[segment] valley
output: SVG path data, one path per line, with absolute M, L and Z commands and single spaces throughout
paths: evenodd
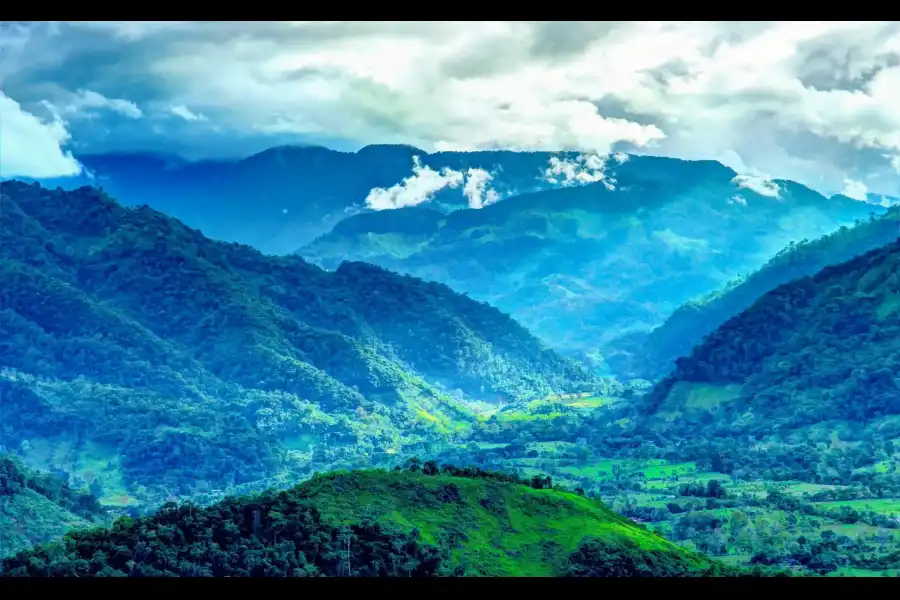
M 0 296 L 0 383 L 4 461 L 2 547 L 5 575 L 175 575 L 410 576 L 721 576 L 725 575 L 896 576 L 900 571 L 900 397 L 898 391 L 898 211 L 891 208 L 845 226 L 860 206 L 821 221 L 822 237 L 788 244 L 745 278 L 728 282 L 728 272 L 695 286 L 691 269 L 681 271 L 683 303 L 676 296 L 629 334 L 599 316 L 606 357 L 561 342 L 562 353 L 489 303 L 403 272 L 416 271 L 366 254 L 333 265 L 327 271 L 297 256 L 267 256 L 248 246 L 218 242 L 152 208 L 123 206 L 99 189 L 49 190 L 37 184 L 3 183 L 2 245 L 0 265 L 6 285 Z M 437 217 L 439 236 L 476 215 L 505 227 L 522 211 L 515 196 L 479 210 L 399 209 L 347 218 L 334 231 L 352 231 L 360 220 L 411 218 L 410 231 L 428 231 Z M 184 546 L 156 546 L 148 531 L 174 526 L 185 533 L 208 521 L 214 537 Z M 553 199 L 558 209 L 588 206 L 604 193 L 584 185 Z M 337 548 L 352 539 L 360 548 L 311 555 L 300 540 L 311 536 Z M 287 533 L 294 539 L 273 558 L 249 558 Z M 536 216 L 553 189 L 520 199 Z M 544 330 L 595 335 L 568 322 L 545 322 Z M 482 249 L 496 264 L 535 257 Z M 654 220 L 673 208 L 664 202 L 635 214 Z M 130 562 L 108 556 L 110 544 L 128 546 Z M 44 544 L 92 528 L 66 537 L 66 552 L 49 555 Z M 590 300 L 612 312 L 636 301 Z M 243 557 L 237 564 L 218 557 L 212 543 Z M 375 561 L 366 544 L 396 549 Z M 743 260 L 766 254 L 757 238 Z M 572 222 L 588 223 L 581 208 L 573 208 Z M 603 221 L 633 213 L 602 210 Z M 641 276 L 624 268 L 619 283 Z

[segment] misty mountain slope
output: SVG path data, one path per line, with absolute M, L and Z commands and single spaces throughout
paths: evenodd
M 723 323 L 686 357 L 677 360 L 675 371 L 642 400 L 656 427 L 679 432 L 681 438 L 698 429 L 706 431 L 705 436 L 745 437 L 832 422 L 854 423 L 859 427 L 878 426 L 880 436 L 886 439 L 900 435 L 900 303 L 900 240 L 843 263 L 825 268 L 813 276 L 802 277 L 766 293 L 747 310 Z
M 478 210 L 459 210 L 443 216 L 426 205 L 352 216 L 335 226 L 334 230 L 299 251 L 301 255 L 330 269 L 347 260 L 361 260 L 431 280 L 439 281 L 508 312 L 553 347 L 590 355 L 607 351 L 609 342 L 626 333 L 652 330 L 687 300 L 717 289 L 741 273 L 755 271 L 789 242 L 823 235 L 883 209 L 841 197 L 830 199 L 794 182 L 776 181 L 778 198 L 738 186 L 735 172 L 714 161 L 684 161 L 654 157 L 633 157 L 609 167 L 616 189 L 610 190 L 605 182 L 520 194 Z M 772 187 L 759 189 L 766 194 L 776 193 Z
M 177 157 L 146 154 L 113 154 L 83 155 L 77 157 L 91 175 L 45 181 L 49 188 L 59 185 L 67 189 L 88 185 L 99 186 L 126 205 L 146 204 L 179 219 L 214 239 L 249 244 L 267 253 L 288 253 L 329 230 L 343 218 L 364 210 L 366 198 L 372 188 L 390 188 L 413 174 L 413 157 L 419 157 L 421 164 L 438 172 L 446 168 L 462 173 L 473 167 L 496 173 L 491 187 L 502 195 L 549 186 L 540 179 L 552 153 L 502 151 L 429 153 L 409 146 L 391 145 L 371 145 L 354 152 L 341 152 L 315 146 L 285 146 L 272 148 L 240 160 L 189 162 Z M 444 212 L 469 205 L 461 188 L 439 190 L 431 204 Z M 558 155 L 575 157 L 573 152 Z
M 871 219 L 851 228 L 844 227 L 826 237 L 787 246 L 759 270 L 710 295 L 688 302 L 675 311 L 665 323 L 648 334 L 642 333 L 629 340 L 617 340 L 613 345 L 624 351 L 607 357 L 608 364 L 617 375 L 630 378 L 655 379 L 664 376 L 672 369 L 677 358 L 688 355 L 693 347 L 727 320 L 748 308 L 760 297 L 778 286 L 798 278 L 814 274 L 826 266 L 837 264 L 896 240 L 900 237 L 900 207 L 895 207 L 879 218 Z
M 127 209 L 96 190 L 51 191 L 35 185 L 7 181 L 2 188 L 2 244 L 0 248 L 0 392 L 3 396 L 2 444 L 21 452 L 29 465 L 69 470 L 74 484 L 97 478 L 103 502 L 129 504 L 164 492 L 217 488 L 274 477 L 289 478 L 309 471 L 312 464 L 368 464 L 376 457 L 463 434 L 475 418 L 468 406 L 437 390 L 434 383 L 482 398 L 497 393 L 520 399 L 543 397 L 557 390 L 608 387 L 577 363 L 554 354 L 508 316 L 441 286 L 366 265 L 349 263 L 331 274 L 296 257 L 267 257 L 250 247 L 214 242 L 171 218 L 146 207 Z

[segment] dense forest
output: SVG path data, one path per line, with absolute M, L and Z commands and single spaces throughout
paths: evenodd
M 741 570 L 716 563 L 682 549 L 629 520 L 610 512 L 600 502 L 550 488 L 550 482 L 537 479 L 527 484 L 510 477 L 474 469 L 459 469 L 413 460 L 408 470 L 339 472 L 317 477 L 290 490 L 228 499 L 208 507 L 169 503 L 149 517 L 119 519 L 111 528 L 72 532 L 61 541 L 23 552 L 2 562 L 2 576 L 139 577 L 166 576 L 229 576 L 282 577 L 389 576 L 400 577 L 475 576 L 668 577 L 741 575 Z M 762 575 L 776 572 L 758 568 L 750 574 Z
M 310 473 L 313 465 L 360 466 L 447 440 L 471 427 L 474 415 L 461 398 L 525 400 L 556 392 L 601 389 L 612 395 L 622 386 L 597 378 L 578 363 L 555 354 L 504 313 L 437 285 L 361 263 L 348 263 L 329 273 L 296 257 L 268 257 L 249 247 L 212 241 L 178 221 L 146 207 L 124 208 L 97 189 L 83 188 L 69 192 L 16 182 L 3 184 L 0 261 L 0 393 L 3 397 L 2 445 L 21 453 L 29 465 L 66 472 L 77 487 L 94 486 L 104 503 L 125 507 L 143 500 L 181 494 L 203 494 L 251 483 L 282 485 Z
M 607 363 L 616 374 L 624 377 L 654 380 L 665 376 L 674 368 L 676 358 L 688 355 L 696 344 L 726 321 L 750 307 L 761 296 L 781 285 L 801 277 L 813 275 L 824 267 L 841 263 L 896 240 L 900 237 L 900 207 L 894 207 L 879 218 L 872 217 L 852 227 L 843 226 L 833 233 L 810 241 L 791 242 L 761 268 L 745 277 L 734 281 L 722 289 L 687 303 L 674 312 L 665 323 L 648 334 L 644 332 L 613 343 L 621 353 L 606 356 Z

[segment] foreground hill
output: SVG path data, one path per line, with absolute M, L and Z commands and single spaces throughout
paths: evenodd
M 492 474 L 453 470 L 439 474 L 426 463 L 427 473 L 370 471 L 331 473 L 283 492 L 229 499 L 206 508 L 169 504 L 152 517 L 119 520 L 111 529 L 71 533 L 61 545 L 39 548 L 3 562 L 4 576 L 268 576 L 272 577 L 341 576 L 688 576 L 724 574 L 729 571 L 697 555 L 686 551 L 605 508 L 601 503 L 573 494 L 514 483 Z
M 900 436 L 900 298 L 900 240 L 835 266 L 781 286 L 761 297 L 747 310 L 725 322 L 686 357 L 678 360 L 674 372 L 644 398 L 658 427 L 678 431 L 682 437 L 694 430 L 724 436 L 762 435 L 832 422 L 856 424 L 855 436 L 861 436 L 860 428 L 877 429 L 881 439 Z
M 68 487 L 63 479 L 52 475 L 33 472 L 24 467 L 18 460 L 7 454 L 1 454 L 0 459 L 0 558 L 9 556 L 38 544 L 44 543 L 62 536 L 70 529 L 88 527 L 103 519 L 103 509 L 91 495 L 80 493 Z
M 629 340 L 618 340 L 614 344 L 622 352 L 606 357 L 610 367 L 618 376 L 653 380 L 664 376 L 671 371 L 677 358 L 688 355 L 694 346 L 730 318 L 749 308 L 757 299 L 778 286 L 802 277 L 812 275 L 827 266 L 841 263 L 900 238 L 900 207 L 894 207 L 884 215 L 850 228 L 843 227 L 834 233 L 819 239 L 789 245 L 757 271 L 717 292 L 689 302 L 678 309 L 665 323 L 648 334 L 640 334 Z
M 214 242 L 175 220 L 146 207 L 127 209 L 91 187 L 68 192 L 8 181 L 3 184 L 0 265 L 0 393 L 4 397 L 2 440 L 35 467 L 65 469 L 77 486 L 98 485 L 103 502 L 124 505 L 162 495 L 204 493 L 275 476 L 285 482 L 309 472 L 313 466 L 365 464 L 464 433 L 475 418 L 464 397 L 541 398 L 560 388 L 604 386 L 578 364 L 553 353 L 508 316 L 438 285 L 352 262 L 330 274 L 296 257 L 266 257 L 250 247 Z M 455 400 L 439 389 L 456 389 Z
M 750 187 L 732 170 L 714 161 L 691 161 L 635 156 L 620 164 L 609 165 L 610 178 L 599 183 L 520 194 L 479 210 L 459 210 L 446 215 L 426 205 L 352 216 L 337 224 L 332 232 L 301 249 L 299 254 L 330 269 L 347 260 L 361 260 L 443 283 L 506 311 L 555 348 L 576 351 L 586 355 L 607 354 L 611 340 L 630 332 L 647 332 L 659 325 L 685 301 L 717 289 L 741 273 L 755 271 L 789 242 L 821 236 L 883 209 L 840 196 L 829 199 L 795 182 L 771 181 L 768 188 Z

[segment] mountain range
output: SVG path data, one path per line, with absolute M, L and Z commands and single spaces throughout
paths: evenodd
M 444 214 L 425 205 L 356 215 L 339 222 L 334 229 L 298 251 L 300 255 L 329 269 L 346 260 L 364 261 L 448 285 L 508 312 L 552 347 L 600 362 L 618 351 L 613 341 L 627 334 L 646 333 L 660 325 L 684 302 L 718 289 L 738 275 L 755 271 L 787 244 L 815 238 L 885 209 L 839 196 L 827 198 L 793 181 L 772 181 L 767 188 L 749 184 L 732 170 L 714 161 L 685 161 L 653 157 L 633 157 L 609 167 L 609 181 L 519 194 L 478 210 L 464 209 Z
M 471 427 L 483 402 L 528 400 L 565 392 L 596 391 L 614 395 L 622 386 L 596 377 L 576 361 L 557 355 L 504 313 L 453 292 L 449 288 L 360 263 L 348 263 L 329 273 L 296 257 L 267 257 L 251 247 L 212 241 L 178 221 L 146 207 L 125 208 L 95 188 L 50 191 L 37 184 L 6 182 L 2 188 L 2 223 L 0 311 L 0 392 L 3 396 L 2 444 L 22 453 L 27 465 L 67 472 L 72 483 L 96 484 L 105 503 L 127 505 L 175 493 L 206 491 L 277 477 L 286 482 L 323 465 L 364 465 L 431 443 L 441 444 Z
M 0 557 L 58 538 L 71 528 L 107 527 L 68 534 L 64 543 L 37 547 L 3 561 L 4 575 L 428 576 L 433 575 L 702 576 L 746 573 L 696 553 L 744 566 L 774 565 L 809 574 L 899 573 L 900 424 L 900 211 L 837 196 L 829 199 L 793 182 L 748 179 L 716 162 L 618 156 L 575 182 L 550 182 L 543 168 L 552 156 L 539 153 L 422 154 L 409 147 L 375 146 L 353 154 L 313 148 L 280 148 L 255 156 L 256 165 L 282 165 L 282 171 L 210 162 L 209 173 L 244 172 L 247 179 L 194 179 L 201 165 L 172 160 L 142 181 L 146 157 L 96 157 L 92 174 L 100 182 L 102 160 L 137 161 L 134 172 L 99 188 L 52 189 L 33 183 L 7 180 L 0 189 L 0 396 L 3 413 L 0 425 Z M 339 155 L 350 165 L 368 155 L 380 187 L 391 188 L 416 159 L 442 176 L 490 167 L 497 195 L 479 209 L 470 208 L 461 179 L 416 206 L 377 211 L 362 209 L 362 179 L 320 190 L 360 189 L 317 205 L 337 224 L 294 254 L 273 256 L 233 241 L 215 241 L 194 228 L 218 190 L 238 212 L 223 211 L 219 224 L 270 237 L 281 227 L 254 214 L 288 178 L 304 172 L 306 186 L 349 171 L 325 168 Z M 155 209 L 199 197 L 177 182 L 183 176 L 209 193 L 179 220 Z M 139 191 L 154 208 L 109 197 L 114 185 Z M 622 382 L 600 376 L 578 356 L 594 359 Z
M 176 156 L 149 154 L 92 154 L 76 156 L 85 169 L 79 176 L 40 181 L 46 186 L 72 189 L 89 185 L 101 187 L 125 205 L 148 205 L 179 219 L 214 239 L 251 245 L 267 253 L 284 254 L 295 250 L 319 235 L 326 233 L 338 222 L 347 216 L 367 209 L 365 200 L 372 188 L 390 188 L 413 176 L 414 156 L 436 175 L 448 169 L 461 176 L 471 168 L 503 173 L 492 182 L 494 191 L 502 196 L 549 186 L 542 178 L 551 153 L 522 153 L 506 151 L 428 153 L 409 146 L 371 145 L 354 152 L 340 152 L 317 146 L 285 146 L 272 148 L 240 160 L 188 162 Z M 447 211 L 469 205 L 461 187 L 434 190 L 432 205 Z M 571 158 L 578 154 L 563 153 Z

